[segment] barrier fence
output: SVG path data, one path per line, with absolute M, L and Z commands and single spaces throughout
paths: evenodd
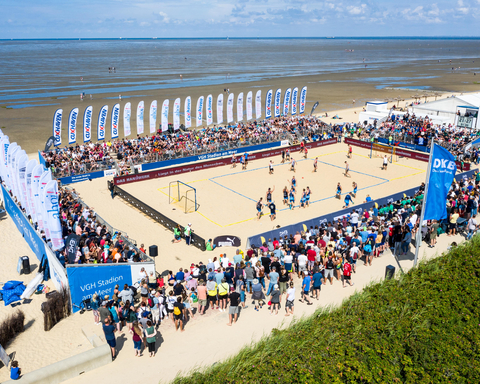
M 423 153 L 409 150 L 397 147 L 393 147 L 395 148 L 395 153 L 397 156 L 409 158 L 425 162 L 429 161 L 429 153 Z M 356 139 L 349 138 L 345 138 L 344 141 L 347 144 L 352 145 L 371 150 L 373 145 L 373 143 L 369 141 L 364 141 Z M 463 163 L 463 171 L 470 171 L 470 163 Z M 458 170 L 461 170 L 461 162 L 456 162 Z
M 174 228 L 176 228 L 179 224 L 174 221 L 143 202 L 134 196 L 125 191 L 121 188 L 114 184 L 114 194 L 121 198 L 131 205 L 139 210 L 166 228 L 173 232 Z M 206 249 L 206 241 L 200 236 L 192 231 L 191 244 L 204 252 Z M 185 228 L 181 226 L 182 234 Z
M 403 198 L 405 196 L 413 196 L 420 189 L 416 187 L 381 198 L 374 200 L 370 202 L 357 205 L 353 208 L 348 208 L 298 223 L 275 229 L 247 238 L 247 248 L 251 247 L 251 245 L 259 246 L 270 239 L 276 238 L 277 240 L 291 234 L 295 235 L 297 231 L 300 233 L 312 227 L 319 226 L 326 223 L 336 221 L 346 216 L 349 217 L 353 210 L 361 214 L 363 211 L 368 210 L 376 204 L 380 207 L 381 206 Z M 456 180 L 471 178 L 470 177 L 474 174 L 475 170 L 472 170 L 455 175 Z
M 147 180 L 171 176 L 194 171 L 222 166 L 231 163 L 231 157 L 219 159 L 170 168 L 163 170 L 144 172 L 138 174 L 114 177 L 114 185 L 120 185 Z M 248 161 L 280 155 L 285 148 L 285 146 L 271 150 L 263 151 L 248 154 Z M 307 143 L 306 146 L 309 149 L 330 145 L 337 143 L 337 138 Z M 300 145 L 294 145 L 287 148 L 292 152 L 300 151 Z M 223 155 L 228 157 L 228 154 Z

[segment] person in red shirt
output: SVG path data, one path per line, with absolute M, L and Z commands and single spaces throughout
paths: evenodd
M 347 259 L 344 264 L 343 271 L 343 285 L 344 289 L 346 286 L 346 282 L 348 282 L 349 285 L 352 286 L 355 284 L 351 282 L 351 277 L 352 267 L 349 261 Z
M 313 249 L 309 247 L 307 249 L 308 268 L 309 271 L 312 271 L 316 258 L 316 251 Z

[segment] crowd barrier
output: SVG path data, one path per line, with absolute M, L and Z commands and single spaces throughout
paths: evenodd
M 51 277 L 56 290 L 68 289 L 68 282 L 65 270 L 51 249 L 46 244 L 9 194 L 2 184 L 1 188 L 5 209 L 15 224 L 18 230 L 22 235 L 25 240 L 40 262 L 46 257 L 47 258 Z
M 131 285 L 140 280 L 140 274 L 141 268 L 144 268 L 148 276 L 152 271 L 156 277 L 155 266 L 154 262 L 142 262 L 138 263 L 102 264 L 70 264 L 66 266 L 68 280 L 70 287 L 70 292 L 72 303 L 72 309 L 74 313 L 80 310 L 82 300 L 90 299 L 96 292 L 101 298 L 108 294 L 112 298 L 115 286 L 117 283 L 122 291 L 124 284 Z
M 114 186 L 114 194 L 123 199 L 128 203 L 147 215 L 160 224 L 166 228 L 173 232 L 174 228 L 178 227 L 178 223 L 169 218 L 143 202 L 134 196 L 125 191 L 121 188 L 117 186 Z M 196 247 L 203 251 L 207 250 L 206 249 L 206 241 L 200 236 L 192 231 L 191 245 Z M 182 234 L 185 227 L 181 226 Z
M 409 158 L 425 162 L 429 162 L 429 153 L 422 153 L 405 149 L 400 148 L 395 146 L 395 152 L 397 156 Z M 373 143 L 369 141 L 364 141 L 356 139 L 345 138 L 344 142 L 347 144 L 352 145 L 371 150 L 373 145 Z M 463 171 L 470 171 L 470 163 L 464 163 L 463 167 Z M 457 161 L 457 169 L 460 170 L 461 163 Z
M 154 171 L 138 173 L 133 175 L 119 176 L 114 178 L 114 184 L 119 185 L 153 179 L 165 177 L 199 170 L 217 167 L 230 164 L 232 158 L 226 157 L 215 160 L 206 161 L 199 163 L 195 163 L 183 166 Z M 280 155 L 284 147 L 248 154 L 248 161 Z M 337 143 L 337 138 L 333 138 L 325 140 L 312 142 L 306 144 L 306 148 L 310 149 Z M 289 146 L 290 152 L 300 151 L 300 145 Z
M 393 143 L 395 143 L 395 146 L 398 147 L 404 148 L 416 151 L 424 152 L 428 153 L 430 151 L 430 147 L 409 143 L 404 142 L 395 140 L 393 140 Z M 378 140 L 379 143 L 390 145 L 389 140 L 385 138 L 379 137 Z
M 348 208 L 298 223 L 291 225 L 271 230 L 248 238 L 247 241 L 247 248 L 251 247 L 251 245 L 259 246 L 269 239 L 282 238 L 291 234 L 295 235 L 297 231 L 300 233 L 312 227 L 319 226 L 326 223 L 335 221 L 346 216 L 348 217 L 354 208 L 360 215 L 363 211 L 368 210 L 376 204 L 380 207 L 384 205 L 403 198 L 405 196 L 412 196 L 418 191 L 418 187 L 416 187 L 381 198 L 374 200 L 370 202 L 357 205 L 353 208 Z M 471 177 L 476 171 L 473 170 L 455 175 L 455 180 L 465 179 Z

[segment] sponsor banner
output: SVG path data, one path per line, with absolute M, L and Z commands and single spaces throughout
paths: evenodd
M 348 208 L 305 221 L 291 225 L 285 226 L 250 237 L 247 240 L 246 248 L 250 248 L 252 244 L 259 246 L 264 242 L 270 238 L 278 238 L 288 236 L 297 232 L 303 231 L 305 227 L 309 228 L 311 226 L 315 227 L 328 222 L 332 222 L 342 218 L 345 216 L 348 218 L 354 208 L 359 214 L 367 210 L 376 205 L 381 206 L 401 199 L 405 196 L 413 196 L 418 192 L 419 187 L 416 187 L 381 198 L 365 203 L 353 206 L 353 208 Z M 456 176 L 457 180 L 468 178 L 472 176 L 475 171 L 469 171 Z
M 36 159 L 32 159 L 27 163 L 26 172 L 26 190 L 28 203 L 28 211 L 31 217 L 33 222 L 36 222 L 36 215 L 35 204 L 33 199 L 32 186 L 32 180 L 33 182 L 32 176 L 34 168 L 38 165 L 38 161 Z
M 99 113 L 97 131 L 97 137 L 98 141 L 104 140 L 105 138 L 106 123 L 107 119 L 108 109 L 108 105 L 104 105 L 101 109 Z
M 197 101 L 196 114 L 196 127 L 201 127 L 202 125 L 203 116 L 203 112 L 204 96 L 200 96 Z
M 2 185 L 1 187 L 3 195 L 5 207 L 6 210 L 14 222 L 16 226 L 19 231 L 23 236 L 25 240 L 28 244 L 37 257 L 39 261 L 41 261 L 45 252 L 45 243 L 31 225 L 28 220 L 24 215 L 8 193 Z
M 395 146 L 395 152 L 397 156 L 410 158 L 421 161 L 428 162 L 429 160 L 429 153 L 421 153 L 401 148 Z M 358 146 L 367 149 L 371 149 L 373 143 L 349 138 L 345 138 L 344 143 Z M 469 171 L 471 168 L 471 163 L 463 163 L 463 171 Z M 461 164 L 457 160 L 456 164 L 460 169 Z
M 48 139 L 47 139 L 44 150 L 44 152 L 48 152 L 53 144 L 54 144 L 54 140 L 55 140 L 54 136 L 52 136 Z
M 292 93 L 291 111 L 291 115 L 293 116 L 297 114 L 297 109 L 298 91 L 298 87 L 294 87 Z
M 39 180 L 39 188 L 38 192 L 39 206 L 41 212 L 43 223 L 43 229 L 45 232 L 46 238 L 49 239 L 50 237 L 50 233 L 47 219 L 48 215 L 46 211 L 45 196 L 45 189 L 48 182 L 52 180 L 52 175 L 50 169 L 43 172 Z
M 167 99 L 163 102 L 162 106 L 161 123 L 162 132 L 167 131 L 168 129 L 168 122 L 169 104 L 169 100 Z
M 180 127 L 180 105 L 181 101 L 180 98 L 178 98 L 174 101 L 173 116 L 173 120 L 174 130 L 178 130 Z
M 227 100 L 227 123 L 229 123 L 233 122 L 233 112 L 234 94 L 232 93 L 230 93 Z
M 306 105 L 306 98 L 307 90 L 307 86 L 305 86 L 301 89 L 300 96 L 300 101 L 299 114 L 304 114 Z
M 111 121 L 111 138 L 114 139 L 118 138 L 119 134 L 119 129 L 120 109 L 120 103 L 119 105 L 118 103 L 113 106 L 112 110 Z
M 90 173 L 82 174 L 71 176 L 59 178 L 57 179 L 60 180 L 63 185 L 90 180 L 103 177 L 106 176 L 110 176 L 105 174 L 106 172 L 110 172 L 112 170 L 109 170 L 105 171 L 98 171 Z
M 52 242 L 52 248 L 54 251 L 63 249 L 64 245 L 64 240 L 62 234 L 62 227 L 60 221 L 59 202 L 58 183 L 56 180 L 52 180 L 47 183 L 45 190 L 45 208 L 47 216 L 47 226 L 49 230 L 50 234 L 50 238 Z
M 425 205 L 424 220 L 440 220 L 447 217 L 446 200 L 449 191 L 457 169 L 455 162 L 455 157 L 446 149 L 436 144 L 433 144 L 431 163 L 430 162 L 429 179 L 427 182 L 427 191 Z
M 250 91 L 247 93 L 246 104 L 246 109 L 247 121 L 252 120 L 253 116 L 253 112 L 252 101 L 253 95 L 252 91 Z
M 114 289 L 117 284 L 122 287 L 126 283 L 129 287 L 138 280 L 139 276 L 140 266 L 129 264 L 89 264 L 87 265 L 68 265 L 66 268 L 72 303 L 80 307 L 81 302 L 86 299 L 90 299 L 95 293 L 101 297 L 108 295 L 112 298 Z M 141 267 L 145 268 L 147 275 L 151 272 L 155 272 L 153 263 L 141 263 Z M 73 307 L 73 313 L 79 311 L 79 308 Z
M 283 116 L 287 116 L 289 111 L 290 105 L 290 100 L 292 91 L 291 88 L 289 88 L 285 91 L 283 105 L 283 110 L 282 114 Z
M 76 126 L 78 115 L 79 109 L 77 108 L 73 108 L 75 109 L 72 109 L 69 115 L 68 126 L 68 132 L 69 144 L 74 144 L 76 141 Z
M 242 121 L 243 119 L 243 92 L 240 92 L 237 98 L 237 121 Z
M 29 162 L 28 157 L 26 153 L 18 158 L 17 164 L 19 196 L 17 196 L 17 201 L 19 201 L 27 214 L 30 215 L 30 208 L 28 199 L 27 195 L 26 178 L 26 171 L 27 163 Z
M 0 138 L 0 175 L 5 182 L 6 182 L 7 176 L 7 154 L 9 146 L 10 145 L 8 136 L 4 136 Z M 39 153 L 40 155 L 40 150 Z
M 131 119 L 131 103 L 129 102 L 127 102 L 124 107 L 124 117 L 123 121 L 124 131 L 124 136 L 126 137 L 130 136 L 131 132 L 130 117 Z
M 83 124 L 83 137 L 84 143 L 90 142 L 91 140 L 93 113 L 93 106 L 89 106 L 85 109 L 84 113 Z
M 260 119 L 261 117 L 261 90 L 258 90 L 256 94 L 255 103 L 255 107 L 256 119 Z
M 40 178 L 45 170 L 44 165 L 40 164 L 36 166 L 32 169 L 31 181 L 31 185 L 32 195 L 35 212 L 36 218 L 35 222 L 37 222 L 38 228 L 39 231 L 43 230 L 43 220 L 41 207 L 40 196 L 39 194 L 40 190 Z
M 219 125 L 223 123 L 223 94 L 219 94 L 217 100 L 217 124 Z
M 55 139 L 54 142 L 54 146 L 58 146 L 61 145 L 61 127 L 63 110 L 61 109 L 57 109 L 54 114 L 53 121 L 53 135 Z
M 109 169 L 111 170 L 106 170 L 104 171 L 104 175 L 105 177 L 109 177 L 116 176 L 116 170 L 114 169 Z
M 310 116 L 311 114 L 312 116 L 314 112 L 317 107 L 318 107 L 319 103 L 318 100 L 313 106 L 311 112 Z
M 272 108 L 273 90 L 271 89 L 269 90 L 268 90 L 266 94 L 265 105 L 265 118 L 268 119 L 272 117 L 272 113 L 271 106 Z
M 228 246 L 233 247 L 240 247 L 241 245 L 241 240 L 240 238 L 235 236 L 224 235 L 222 236 L 218 236 L 214 238 L 213 243 L 215 245 L 218 247 L 224 247 Z
M 213 97 L 211 94 L 207 96 L 206 103 L 206 115 L 207 125 L 212 125 L 213 123 Z
M 138 104 L 137 108 L 136 121 L 137 129 L 137 133 L 138 135 L 142 135 L 144 132 L 144 101 L 140 101 Z
M 188 162 L 188 165 L 181 166 L 141 173 L 133 175 L 121 176 L 114 178 L 115 185 L 121 185 L 146 180 L 160 178 L 205 169 L 231 164 L 231 155 L 239 153 L 249 152 L 249 161 L 259 159 L 280 155 L 283 148 L 279 147 L 280 142 L 276 142 L 251 147 L 235 149 L 220 152 L 180 159 L 184 162 Z M 337 143 L 337 138 L 309 143 L 305 146 L 309 149 Z M 145 164 L 142 166 L 142 170 L 147 170 L 149 165 L 153 168 L 158 168 L 161 163 L 163 167 L 171 166 L 179 163 L 172 160 L 159 163 Z M 278 148 L 254 153 L 250 153 L 250 151 L 261 150 L 261 148 L 268 148 L 268 146 Z M 296 145 L 289 148 L 291 152 L 300 151 L 300 145 Z M 201 162 L 198 161 L 208 160 L 212 158 L 220 158 L 216 160 Z
M 156 131 L 157 110 L 157 100 L 153 100 L 150 106 L 149 121 L 149 126 L 150 130 L 149 130 L 151 134 L 154 134 Z
M 281 89 L 277 89 L 275 93 L 274 100 L 274 117 L 280 117 L 281 111 L 280 112 L 281 94 Z
M 72 232 L 67 238 L 65 241 L 66 260 L 67 264 L 74 264 L 76 258 L 80 237 Z
M 190 128 L 191 126 L 191 98 L 189 95 L 185 100 L 185 126 L 186 128 Z
M 20 148 L 17 144 L 16 142 L 10 144 L 7 150 L 7 158 L 6 175 L 6 179 L 5 181 L 8 188 L 15 196 L 15 187 L 14 178 L 13 165 L 14 161 L 13 161 L 15 154 Z

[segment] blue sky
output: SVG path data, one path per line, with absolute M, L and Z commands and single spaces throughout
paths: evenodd
M 146 0 L 66 0 L 3 0 L 0 16 L 0 39 L 13 38 L 140 37 L 264 37 L 303 36 L 307 37 L 326 36 L 480 36 L 480 0 L 442 0 L 433 2 L 418 0 L 329 0 L 325 1 L 283 0 L 211 0 L 207 1 L 197 0 L 154 1 Z

